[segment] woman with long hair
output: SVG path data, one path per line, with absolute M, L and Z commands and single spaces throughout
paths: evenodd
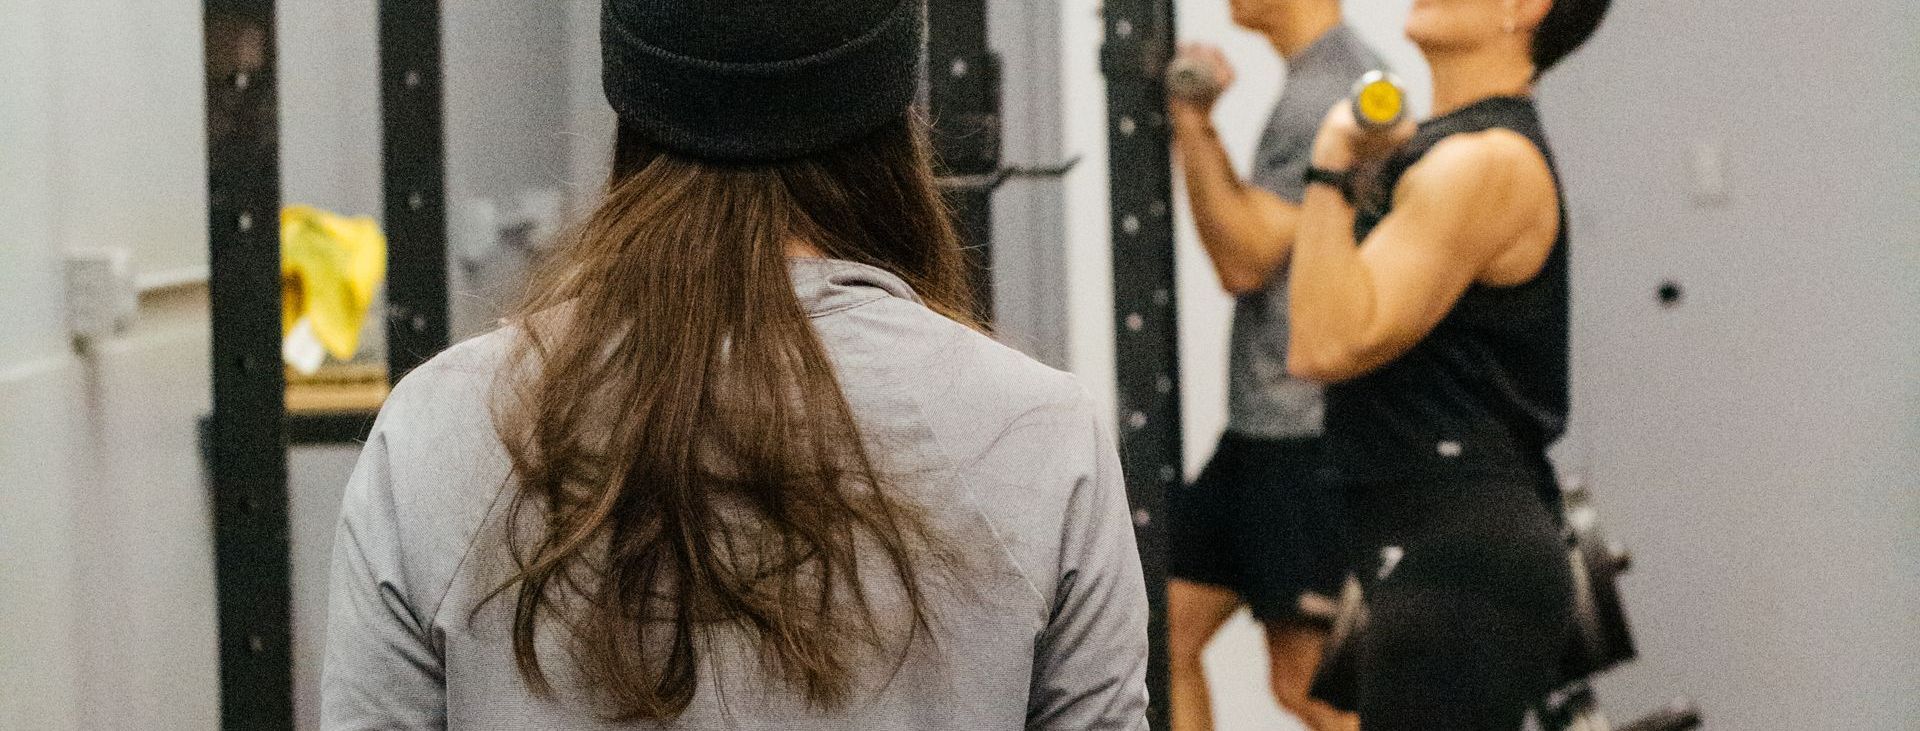
M 933 180 L 923 122 L 912 106 L 926 18 L 922 0 L 610 0 L 603 6 L 604 87 L 620 120 L 613 175 L 603 200 L 535 281 L 529 303 L 502 329 L 454 347 L 404 378 L 382 411 L 345 496 L 336 546 L 322 702 L 325 729 L 399 728 L 1144 729 L 1147 603 L 1112 437 L 1093 402 L 1074 381 L 992 341 L 971 324 L 961 248 Z
M 1415 128 L 1384 134 L 1362 130 L 1344 102 L 1328 114 L 1317 141 L 1292 266 L 1290 370 L 1327 384 L 1326 442 L 1347 499 L 1351 568 L 1364 586 L 1369 622 L 1353 647 L 1357 682 L 1343 702 L 1356 707 L 1365 729 L 1519 729 L 1526 709 L 1554 688 L 1569 641 L 1571 576 L 1558 523 L 1558 489 L 1545 450 L 1563 431 L 1568 409 L 1569 236 L 1561 186 L 1532 95 L 1537 78 L 1579 47 L 1599 27 L 1608 0 L 1416 0 L 1406 28 L 1432 67 L 1436 115 Z

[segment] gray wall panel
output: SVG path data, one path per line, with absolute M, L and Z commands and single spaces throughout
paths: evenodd
M 1683 691 L 1699 695 L 1714 727 L 1739 729 L 1908 728 L 1920 715 L 1915 570 L 1920 487 L 1915 480 L 1915 256 L 1920 247 L 1911 70 L 1917 35 L 1909 3 L 1881 0 L 1845 4 L 1715 1 L 1622 4 L 1591 48 L 1549 79 L 1541 96 L 1572 201 L 1575 248 L 1575 427 L 1562 453 L 1562 467 L 1588 474 L 1607 515 L 1640 560 L 1626 592 L 1645 658 L 1601 686 L 1618 705 L 1641 708 Z M 1723 159 L 1727 183 L 1725 201 L 1696 198 L 1696 166 Z M 1672 309 L 1658 305 L 1654 290 L 1669 277 L 1684 287 L 1685 299 Z M 1906 84 L 1885 74 L 1904 67 Z

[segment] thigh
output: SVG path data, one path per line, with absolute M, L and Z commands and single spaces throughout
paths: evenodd
M 1380 515 L 1357 512 L 1356 571 L 1365 585 L 1369 620 L 1354 649 L 1356 702 L 1366 729 L 1518 729 L 1526 710 L 1556 685 L 1569 638 L 1570 579 L 1565 545 L 1530 485 L 1491 481 L 1428 486 L 1422 491 L 1391 493 L 1402 502 L 1374 501 Z
M 1168 581 L 1168 628 L 1171 652 L 1177 656 L 1198 656 L 1216 632 L 1242 604 L 1241 596 L 1231 590 L 1216 586 L 1175 578 Z
M 1321 469 L 1322 459 L 1318 445 L 1311 442 L 1278 442 L 1256 461 L 1258 475 L 1250 476 L 1234 534 L 1235 550 L 1246 572 L 1244 593 L 1258 618 L 1272 624 L 1305 622 L 1328 626 L 1346 568 L 1343 556 L 1342 512 L 1336 490 Z
M 1528 707 L 1552 689 L 1565 638 L 1550 620 L 1456 587 L 1387 583 L 1370 598 L 1371 622 L 1359 643 L 1358 711 L 1367 731 L 1389 731 L 1444 728 L 1465 731 L 1518 731 Z
M 1283 683 L 1296 687 L 1299 695 L 1304 696 L 1321 663 L 1329 632 L 1321 623 L 1304 621 L 1269 621 L 1263 623 L 1266 636 L 1271 667 L 1270 672 L 1275 673 L 1276 685 Z
M 1241 499 L 1243 472 L 1240 464 L 1243 451 L 1230 436 L 1224 438 L 1197 480 L 1174 488 L 1168 499 L 1168 531 L 1169 573 L 1172 578 L 1219 588 L 1238 594 L 1243 592 L 1244 568 L 1233 541 Z

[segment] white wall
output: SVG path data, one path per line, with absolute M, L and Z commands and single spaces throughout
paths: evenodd
M 452 211 L 485 199 L 507 210 L 523 194 L 552 190 L 577 201 L 582 190 L 598 192 L 601 178 L 592 168 L 577 167 L 586 147 L 610 146 L 608 118 L 577 117 L 570 90 L 573 45 L 569 41 L 579 14 L 565 3 L 488 0 L 484 2 L 442 2 L 446 98 L 447 193 Z M 457 340 L 491 328 L 506 308 L 516 303 L 527 271 L 523 251 L 497 249 L 470 268 L 455 261 L 450 273 L 452 333 Z M 460 252 L 467 244 L 455 238 L 449 241 L 450 254 Z
M 1098 48 L 1104 33 L 1099 0 L 1064 0 L 1060 1 L 1060 70 L 1064 147 L 1068 154 L 1082 156 L 1082 162 L 1064 179 L 1066 211 L 1067 310 L 1069 370 L 1076 374 L 1094 395 L 1106 401 L 1105 413 L 1114 413 L 1116 386 L 1108 174 L 1109 161 L 1106 114 L 1106 89 L 1099 69 Z
M 9 477 L 0 494 L 0 566 L 0 675 L 8 692 L 0 695 L 0 729 L 211 728 L 217 717 L 217 690 L 212 557 L 209 510 L 197 448 L 196 420 L 208 408 L 205 302 L 196 292 L 147 298 L 136 329 L 99 345 L 84 358 L 60 350 L 0 368 L 0 472 Z M 0 290 L 0 304 L 46 295 L 46 290 Z
M 203 249 L 204 185 L 200 180 L 197 3 L 55 2 L 9 0 L 0 6 L 0 187 L 0 310 L 0 459 L 0 592 L 0 728 L 114 728 L 145 722 L 172 728 L 209 727 L 214 713 L 211 558 L 193 419 L 206 408 L 205 319 L 192 297 L 150 298 L 144 323 L 80 359 L 69 349 L 63 319 L 60 251 L 73 246 L 115 245 L 133 248 L 140 270 L 151 273 L 192 267 Z M 101 46 L 123 49 L 117 54 L 90 54 Z
M 377 0 L 281 0 L 276 5 L 278 35 L 280 138 L 282 197 L 287 204 L 311 205 L 350 216 L 382 217 L 382 197 L 377 28 Z
M 56 352 L 62 345 L 60 319 L 64 313 L 51 293 L 59 291 L 60 270 L 51 256 L 58 243 L 60 209 L 53 182 L 59 159 L 51 142 L 56 127 L 55 66 L 51 29 L 54 18 L 48 4 L 35 0 L 0 0 L 0 14 L 8 21 L 0 24 L 0 96 L 0 145 L 0 213 L 8 223 L 0 228 L 0 296 L 6 297 L 12 316 L 0 318 L 0 372 Z
M 202 291 L 190 286 L 146 296 L 136 326 L 78 355 L 65 334 L 60 252 L 80 246 L 127 246 L 148 282 L 204 269 L 206 217 L 200 3 L 193 0 L 0 0 L 0 221 L 0 403 L 0 589 L 0 729 L 215 728 L 219 711 L 211 528 L 195 423 L 208 409 L 206 305 Z M 446 4 L 448 190 L 451 197 L 500 196 L 566 184 L 562 15 L 539 4 L 499 0 Z M 380 214 L 374 0 L 282 0 L 280 9 L 284 197 L 355 214 Z M 290 459 L 295 519 L 298 678 L 311 684 L 326 556 L 336 498 L 355 453 L 349 448 L 296 450 Z M 490 278 L 512 279 L 512 267 L 502 265 L 471 279 L 456 269 L 455 286 L 470 292 L 511 290 Z M 455 305 L 463 332 L 485 325 L 491 304 L 468 296 Z M 299 710 L 311 722 L 310 695 Z
M 217 685 L 210 504 L 199 457 L 196 422 L 208 409 L 206 304 L 200 293 L 189 291 L 169 297 L 148 297 L 139 329 L 103 345 L 78 363 L 82 388 L 78 402 L 84 433 L 76 452 L 93 469 L 72 485 L 74 555 L 80 575 L 70 608 L 80 622 L 82 728 L 120 728 L 152 718 L 156 727 L 201 728 L 217 720 Z
M 491 0 L 487 2 L 443 2 L 443 50 L 447 75 L 446 88 L 448 187 L 450 198 L 511 196 L 532 188 L 568 185 L 567 145 L 575 131 L 568 126 L 567 81 L 567 10 L 558 3 Z
M 1919 23 L 1907 0 L 1864 0 L 1843 4 L 1699 0 L 1621 5 L 1590 49 L 1548 79 L 1540 95 L 1573 203 L 1575 327 L 1574 428 L 1563 464 L 1587 473 L 1618 536 L 1635 549 L 1638 565 L 1625 590 L 1644 656 L 1601 686 L 1626 707 L 1652 705 L 1681 692 L 1697 694 L 1718 729 L 1911 728 L 1920 715 L 1920 490 L 1920 366 L 1915 329 L 1920 260 L 1920 137 L 1915 131 Z M 1728 182 L 1724 202 L 1695 199 L 1695 157 L 1702 146 L 1719 152 Z M 1658 307 L 1652 292 L 1665 277 L 1684 285 L 1687 300 L 1673 310 Z
M 78 442 L 78 428 L 61 398 L 76 393 L 79 387 L 72 368 L 16 368 L 0 376 L 0 426 L 10 434 L 36 434 L 36 439 L 12 438 L 0 440 L 0 466 L 12 477 L 0 493 L 0 550 L 7 557 L 0 567 L 0 655 L 0 686 L 8 690 L 0 699 L 0 729 L 77 728 L 79 720 L 79 626 L 71 604 L 79 576 L 68 549 L 74 544 L 74 496 L 69 488 L 76 480 L 73 455 L 64 451 L 43 452 L 44 445 Z
M 567 183 L 567 85 L 562 79 L 567 60 L 566 11 L 540 3 L 446 2 L 442 11 L 448 196 L 451 202 L 478 197 L 505 199 L 532 188 L 558 186 Z M 353 215 L 381 216 L 381 171 L 376 0 L 282 0 L 278 5 L 280 35 L 283 192 L 289 202 L 311 203 Z
M 11 224 L 0 228 L 0 298 L 19 316 L 0 318 L 0 430 L 0 434 L 36 434 L 56 443 L 69 441 L 76 427 L 54 403 L 77 390 L 69 371 L 45 361 L 60 348 L 57 310 L 51 298 L 25 295 L 57 291 L 58 273 L 51 256 L 55 229 L 54 202 L 47 180 L 55 158 L 48 144 L 18 144 L 14 141 L 47 140 L 55 123 L 48 9 L 18 0 L 6 0 L 0 7 L 0 71 L 0 150 L 0 214 Z M 0 564 L 0 668 L 0 686 L 10 690 L 0 698 L 0 728 L 25 728 L 42 718 L 61 728 L 77 722 L 76 629 L 65 603 L 73 593 L 75 570 L 62 549 L 72 544 L 72 499 L 65 487 L 73 481 L 74 467 L 67 453 L 40 453 L 38 440 L 0 439 L 0 473 L 13 477 L 0 486 Z
M 601 61 L 599 36 L 601 3 L 596 0 L 566 0 L 565 32 L 566 38 L 565 64 L 567 104 L 568 194 L 570 208 L 578 210 L 595 202 L 610 172 L 615 116 L 605 99 L 601 79 Z
M 49 141 L 58 159 L 49 178 L 60 212 L 58 237 L 65 246 L 132 246 L 138 270 L 153 276 L 205 267 L 204 107 L 201 90 L 200 2 L 193 0 L 73 0 L 45 3 L 49 48 L 55 56 L 52 79 L 57 124 Z
M 1044 176 L 1008 179 L 993 195 L 991 244 L 994 330 L 999 339 L 1054 367 L 1066 368 L 1069 360 L 1069 339 L 1067 281 L 1074 264 L 1061 242 L 1067 238 L 1067 179 Z M 1062 48 L 1074 44 L 1062 32 L 1059 6 L 1025 0 L 989 0 L 987 7 L 988 42 L 1001 61 L 1002 105 L 1001 139 L 1003 165 L 1037 168 L 1057 166 L 1080 153 L 1067 140 L 1062 83 Z

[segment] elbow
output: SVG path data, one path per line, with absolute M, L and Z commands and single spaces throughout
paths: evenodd
M 1255 271 L 1252 267 L 1242 266 L 1238 267 L 1222 266 L 1217 268 L 1218 277 L 1222 287 L 1227 293 L 1237 298 L 1260 291 L 1268 285 L 1268 272 Z
M 1250 294 L 1261 289 L 1265 283 L 1254 278 L 1239 274 L 1222 271 L 1220 278 L 1221 284 L 1226 293 L 1236 298 Z
M 1365 370 L 1359 360 L 1341 352 L 1330 352 L 1338 349 L 1303 347 L 1297 343 L 1288 351 L 1287 366 L 1289 374 L 1296 378 L 1325 385 L 1334 384 L 1350 380 L 1364 374 Z
M 1298 349 L 1294 349 L 1289 352 L 1287 360 L 1287 368 L 1289 375 L 1295 378 L 1316 383 L 1325 384 L 1336 382 L 1331 379 L 1332 372 L 1320 358 L 1313 357 Z

